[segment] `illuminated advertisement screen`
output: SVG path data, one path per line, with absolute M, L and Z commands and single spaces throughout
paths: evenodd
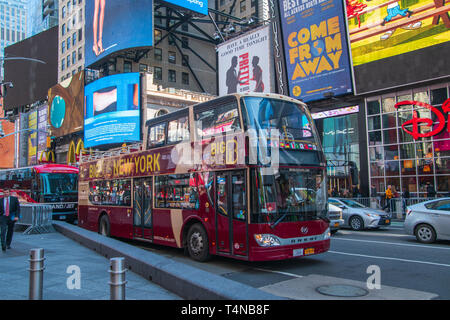
M 128 1 L 110 0 L 86 0 L 85 11 L 85 65 L 89 66 L 115 52 L 125 49 L 132 48 L 147 47 L 153 45 L 153 0 L 132 0 Z
M 84 145 L 87 148 L 100 145 L 138 141 L 140 140 L 140 78 L 139 73 L 123 73 L 102 78 L 85 86 Z
M 336 96 L 353 93 L 351 68 L 343 0 L 331 0 L 325 1 L 310 0 L 306 1 L 279 1 L 280 7 L 280 14 L 285 52 L 286 65 L 290 96 L 307 102 L 326 98 L 328 94 Z
M 165 0 L 164 2 L 176 5 L 177 6 L 195 12 L 205 15 L 209 14 L 208 13 L 208 0 Z
M 353 62 L 355 66 L 421 49 L 446 42 L 450 40 L 450 20 L 449 15 L 450 5 L 448 1 L 434 0 L 410 0 L 396 1 L 374 0 L 370 1 L 360 0 L 347 0 L 347 15 Z

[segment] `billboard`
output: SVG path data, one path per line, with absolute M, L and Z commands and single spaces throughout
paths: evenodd
M 450 4 L 444 4 L 444 1 L 430 0 L 405 0 L 401 1 L 371 0 L 347 0 L 347 12 L 353 62 L 355 66 L 421 49 L 446 42 L 450 40 L 450 20 L 448 12 L 450 8 Z
M 233 93 L 254 92 L 272 92 L 272 62 L 271 54 L 272 52 L 270 38 L 270 30 L 269 26 L 265 26 L 223 43 L 217 47 L 219 63 L 219 96 Z
M 36 164 L 37 164 L 38 155 L 37 152 L 37 118 L 38 115 L 37 111 L 32 111 L 29 113 L 28 122 L 28 128 L 31 129 L 36 130 L 36 131 L 30 131 L 28 137 L 28 156 L 27 160 L 29 165 Z
M 14 168 L 15 152 L 15 139 L 16 135 L 11 135 L 7 137 L 0 138 L 0 168 Z M 0 120 L 0 128 L 3 132 L 5 136 L 15 132 L 15 123 L 5 120 Z M 3 117 L 4 112 L 3 107 L 3 99 L 4 98 L 0 97 L 0 115 Z
M 208 0 L 165 0 L 164 2 L 168 3 L 173 4 L 184 9 L 199 13 L 203 15 L 208 15 Z
M 279 1 L 280 9 L 280 16 L 282 29 L 289 89 L 289 96 L 307 102 L 326 98 L 328 93 L 336 96 L 353 93 L 352 69 L 349 49 L 343 0 L 334 0 L 324 1 L 311 0 L 307 1 Z
M 140 141 L 140 77 L 139 73 L 123 73 L 102 78 L 87 85 L 84 90 L 85 94 L 84 137 L 84 144 L 85 148 L 93 147 L 98 145 Z
M 83 122 L 84 118 L 83 114 L 84 102 L 84 71 L 80 71 L 80 72 L 60 83 L 54 86 L 48 90 L 48 99 L 49 103 L 48 122 L 50 126 L 52 136 L 58 137 L 70 134 L 79 131 L 83 130 Z
M 58 50 L 54 49 L 58 47 L 58 26 L 57 26 L 9 46 L 5 47 L 5 57 L 9 57 L 13 59 L 2 61 L 4 64 L 5 77 L 4 82 L 13 82 L 14 88 L 8 88 L 4 103 L 5 110 L 11 110 L 18 107 L 35 103 L 36 101 L 47 100 L 48 89 L 58 83 Z
M 85 11 L 85 64 L 87 67 L 115 52 L 125 49 L 132 48 L 153 46 L 153 0 L 131 0 L 127 1 L 111 0 L 86 0 Z

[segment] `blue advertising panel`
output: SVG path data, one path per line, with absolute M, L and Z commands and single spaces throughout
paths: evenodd
M 130 0 L 126 1 L 112 0 L 86 0 L 85 11 L 85 65 L 89 67 L 97 61 L 106 57 L 112 53 L 125 49 L 130 48 L 148 47 L 153 45 L 153 0 Z
M 176 6 L 196 12 L 205 15 L 209 14 L 208 13 L 208 0 L 165 0 L 164 2 L 176 5 Z
M 290 96 L 306 102 L 323 99 L 330 94 L 337 96 L 353 92 L 352 77 L 352 70 L 351 66 L 343 0 L 285 0 L 280 2 L 280 14 L 285 52 L 286 65 Z
M 140 140 L 140 78 L 139 73 L 123 73 L 102 78 L 89 84 L 85 88 L 85 105 L 84 128 L 84 146 L 87 148 L 105 144 L 131 142 Z

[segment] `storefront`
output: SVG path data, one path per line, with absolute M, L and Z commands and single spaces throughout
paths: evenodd
M 322 138 L 322 144 L 327 161 L 328 189 L 329 196 L 356 197 L 362 195 L 361 184 L 361 151 L 367 147 L 364 140 L 360 138 L 360 133 L 365 130 L 360 130 L 359 121 L 360 114 L 358 105 L 345 107 L 318 112 L 312 114 L 319 132 Z
M 421 197 L 434 196 L 432 190 L 438 195 L 448 195 L 450 191 L 450 125 L 448 120 L 450 116 L 449 83 L 443 83 L 438 85 L 429 86 L 398 92 L 376 96 L 367 97 L 365 105 L 368 150 L 369 172 L 370 185 L 375 187 L 379 195 L 384 193 L 389 184 L 400 195 L 408 189 L 411 197 Z

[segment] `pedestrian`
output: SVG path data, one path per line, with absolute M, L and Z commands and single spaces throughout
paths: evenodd
M 427 182 L 427 186 L 426 188 L 427 194 L 427 198 L 435 198 L 436 194 L 435 189 L 434 191 L 434 186 L 429 183 L 431 182 Z
M 10 249 L 11 244 L 13 235 L 15 222 L 19 220 L 20 216 L 20 205 L 18 199 L 10 194 L 10 189 L 4 189 L 4 196 L 2 200 L 0 200 L 0 237 L 1 241 L 2 251 L 6 251 L 6 249 Z
M 359 197 L 359 190 L 357 186 L 358 185 L 353 185 L 352 194 L 353 198 L 355 198 Z
M 402 195 L 403 213 L 404 218 L 406 215 L 406 209 L 408 205 L 409 197 L 410 199 L 410 193 L 409 191 L 405 186 L 404 191 Z
M 339 192 L 336 186 L 333 188 L 332 195 L 331 193 L 332 197 L 339 197 Z
M 388 186 L 385 192 L 385 201 L 386 199 L 385 206 L 381 209 L 384 210 L 387 208 L 389 208 L 389 211 L 392 211 L 391 200 L 392 202 L 393 194 L 391 185 L 388 185 Z

